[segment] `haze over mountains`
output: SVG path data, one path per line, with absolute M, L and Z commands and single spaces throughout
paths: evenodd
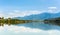
M 20 19 L 31 20 L 38 20 L 43 19 L 41 20 L 52 18 L 60 17 L 60 13 L 43 13 L 39 14 L 33 15 L 22 17 L 19 16 L 14 18 Z

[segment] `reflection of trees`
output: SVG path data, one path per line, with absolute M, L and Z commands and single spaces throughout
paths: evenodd
M 44 23 L 49 24 L 59 25 L 60 27 L 60 18 L 56 18 L 52 19 L 46 19 L 45 18 Z
M 5 24 L 11 25 L 12 24 L 18 24 L 29 23 L 34 21 L 30 20 L 25 20 L 13 19 L 9 18 L 7 19 L 0 19 L 0 26 L 3 26 Z
M 0 17 L 0 26 L 4 26 L 2 25 L 7 24 L 9 25 L 14 24 L 14 25 L 19 24 L 29 23 L 36 22 L 40 22 L 37 20 L 26 20 L 14 19 L 10 18 L 6 19 L 5 20 L 3 16 L 1 19 Z

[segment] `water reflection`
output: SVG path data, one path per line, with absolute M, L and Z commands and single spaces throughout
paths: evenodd
M 60 30 L 60 27 L 56 25 L 53 25 L 49 23 L 47 25 L 45 22 L 41 22 L 39 23 L 30 23 L 22 24 L 18 24 L 18 26 L 23 26 L 27 27 L 40 29 L 45 30 L 49 30 L 53 29 L 54 31 L 54 29 L 59 30 Z
M 60 30 L 60 27 L 56 25 L 56 22 L 54 26 L 54 23 L 50 23 L 42 22 L 33 22 L 31 23 L 18 23 L 20 24 L 16 23 L 17 24 L 11 23 L 0 23 L 0 26 L 4 26 L 4 24 L 6 24 L 10 26 L 11 25 L 22 26 L 33 28 L 41 29 L 44 30 L 48 30 L 55 29 Z

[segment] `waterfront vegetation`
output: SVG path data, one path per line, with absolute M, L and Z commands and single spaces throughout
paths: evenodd
M 22 20 L 18 19 L 14 19 L 10 18 L 4 19 L 4 17 L 3 17 L 1 18 L 0 19 L 0 26 L 4 26 L 4 24 L 8 24 L 9 25 L 14 24 L 14 25 L 27 23 L 37 22 L 41 22 L 41 20 L 24 20 L 20 19 Z
M 60 17 L 56 18 L 46 19 L 43 21 L 48 24 L 57 25 L 59 25 L 60 27 Z
M 49 24 L 50 23 L 51 24 L 60 25 L 60 17 L 58 18 L 54 18 L 41 20 L 26 20 L 18 19 L 14 19 L 10 18 L 4 19 L 4 17 L 0 18 L 0 26 L 4 26 L 4 24 L 13 25 L 21 24 L 28 23 L 39 22 L 44 22 L 46 25 L 46 23 Z

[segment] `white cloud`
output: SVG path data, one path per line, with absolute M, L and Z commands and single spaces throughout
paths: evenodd
M 58 13 L 59 12 L 57 7 L 48 7 L 48 12 L 51 13 Z
M 3 17 L 4 16 L 3 11 L 0 11 L 0 18 L 2 16 Z
M 11 18 L 11 15 L 13 17 L 18 16 L 22 17 L 27 16 L 34 14 L 39 14 L 43 12 L 41 11 L 28 11 L 20 12 L 22 11 L 15 10 L 15 11 L 8 14 Z
M 57 9 L 57 7 L 47 7 L 50 9 Z
M 48 7 L 48 10 L 38 11 L 38 10 L 26 11 L 14 10 L 14 12 L 7 13 L 9 14 L 6 16 L 13 17 L 19 16 L 22 17 L 32 15 L 36 14 L 40 14 L 45 12 L 50 13 L 58 13 L 59 11 L 57 7 Z
M 58 13 L 59 11 L 57 7 L 48 7 L 47 9 L 49 10 L 37 11 L 39 10 L 34 10 L 26 11 L 14 10 L 12 12 L 8 11 L 10 13 L 5 12 L 7 13 L 4 12 L 4 14 L 1 10 L 0 13 L 0 18 L 1 16 L 8 17 L 15 17 L 19 16 L 22 17 L 31 15 L 44 13 L 44 12 L 51 13 Z

